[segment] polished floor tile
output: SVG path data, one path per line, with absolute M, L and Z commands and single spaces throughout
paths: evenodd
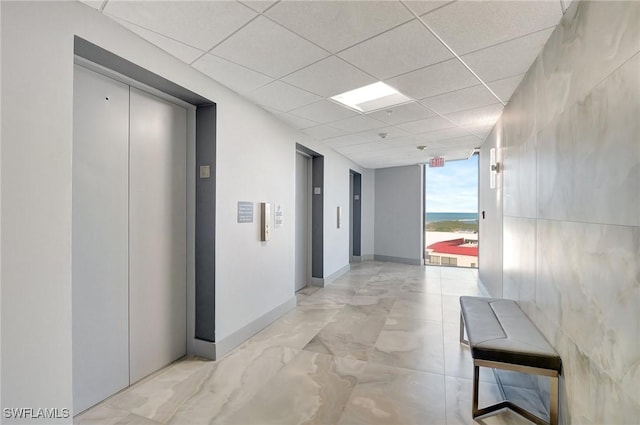
M 350 271 L 325 288 L 306 287 L 297 292 L 298 307 L 258 333 L 220 360 L 212 361 L 188 357 L 159 371 L 74 418 L 76 424 L 205 425 L 325 424 L 330 425 L 364 424 L 405 425 L 414 424 L 471 425 L 471 393 L 472 361 L 468 348 L 459 344 L 459 296 L 481 294 L 476 270 L 372 262 L 354 263 Z M 488 404 L 500 400 L 500 395 L 493 373 L 481 367 L 480 402 Z M 487 425 L 522 424 L 529 423 L 508 411 L 481 420 Z M 516 388 L 516 392 L 526 398 L 532 390 Z M 515 382 L 506 377 L 507 385 Z

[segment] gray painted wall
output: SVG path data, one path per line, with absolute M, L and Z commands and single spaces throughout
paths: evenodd
M 559 352 L 563 361 L 560 395 L 561 423 L 632 424 L 640 418 L 640 314 L 640 116 L 640 2 L 573 2 L 505 109 L 501 122 L 483 146 L 482 155 L 486 157 L 487 147 L 502 143 L 504 160 L 503 187 L 482 201 L 483 208 L 503 198 L 504 226 L 504 278 L 502 296 L 516 300 Z M 498 241 L 483 234 L 480 240 L 481 253 L 500 245 Z M 485 271 L 481 262 L 481 276 L 487 280 L 493 270 Z M 497 285 L 493 295 L 501 295 Z M 500 220 L 497 214 L 489 220 Z
M 422 264 L 423 260 L 423 188 L 423 166 L 414 165 L 410 166 L 376 169 L 375 175 L 375 257 L 384 260 L 402 261 L 414 264 Z

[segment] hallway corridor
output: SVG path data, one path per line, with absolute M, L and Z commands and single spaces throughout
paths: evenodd
M 324 289 L 306 287 L 298 293 L 298 307 L 216 362 L 190 358 L 175 363 L 105 401 L 75 418 L 76 424 L 236 424 L 240 425 L 291 424 L 366 424 L 405 425 L 472 424 L 471 411 L 472 362 L 468 349 L 458 343 L 460 295 L 481 295 L 477 282 L 477 270 L 403 265 L 393 263 L 365 262 L 352 265 L 351 271 Z M 501 396 L 492 374 L 481 368 L 480 405 L 495 402 Z M 509 411 L 482 420 L 484 424 L 526 424 L 530 423 Z M 533 390 L 518 388 L 518 392 L 528 401 L 538 399 Z

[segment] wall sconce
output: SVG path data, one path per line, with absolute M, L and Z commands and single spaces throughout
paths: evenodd
M 490 188 L 495 190 L 496 186 L 496 181 L 497 175 L 501 169 L 500 163 L 496 161 L 496 149 L 491 147 L 490 152 Z

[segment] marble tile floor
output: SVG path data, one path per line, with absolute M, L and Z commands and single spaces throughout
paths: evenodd
M 214 362 L 196 358 L 185 358 L 159 371 L 74 418 L 74 424 L 173 424 L 182 425 L 219 424 L 238 425 L 301 424 L 468 425 L 475 423 L 471 417 L 472 362 L 467 348 L 458 343 L 459 320 L 458 297 L 462 295 L 480 295 L 477 270 L 404 265 L 392 263 L 365 262 L 352 265 L 352 270 L 324 289 L 307 287 L 297 293 L 298 307 L 270 325 L 223 358 Z M 502 399 L 492 372 L 481 368 L 480 406 L 493 403 Z M 487 425 L 523 425 L 531 423 L 508 410 L 478 422 Z

